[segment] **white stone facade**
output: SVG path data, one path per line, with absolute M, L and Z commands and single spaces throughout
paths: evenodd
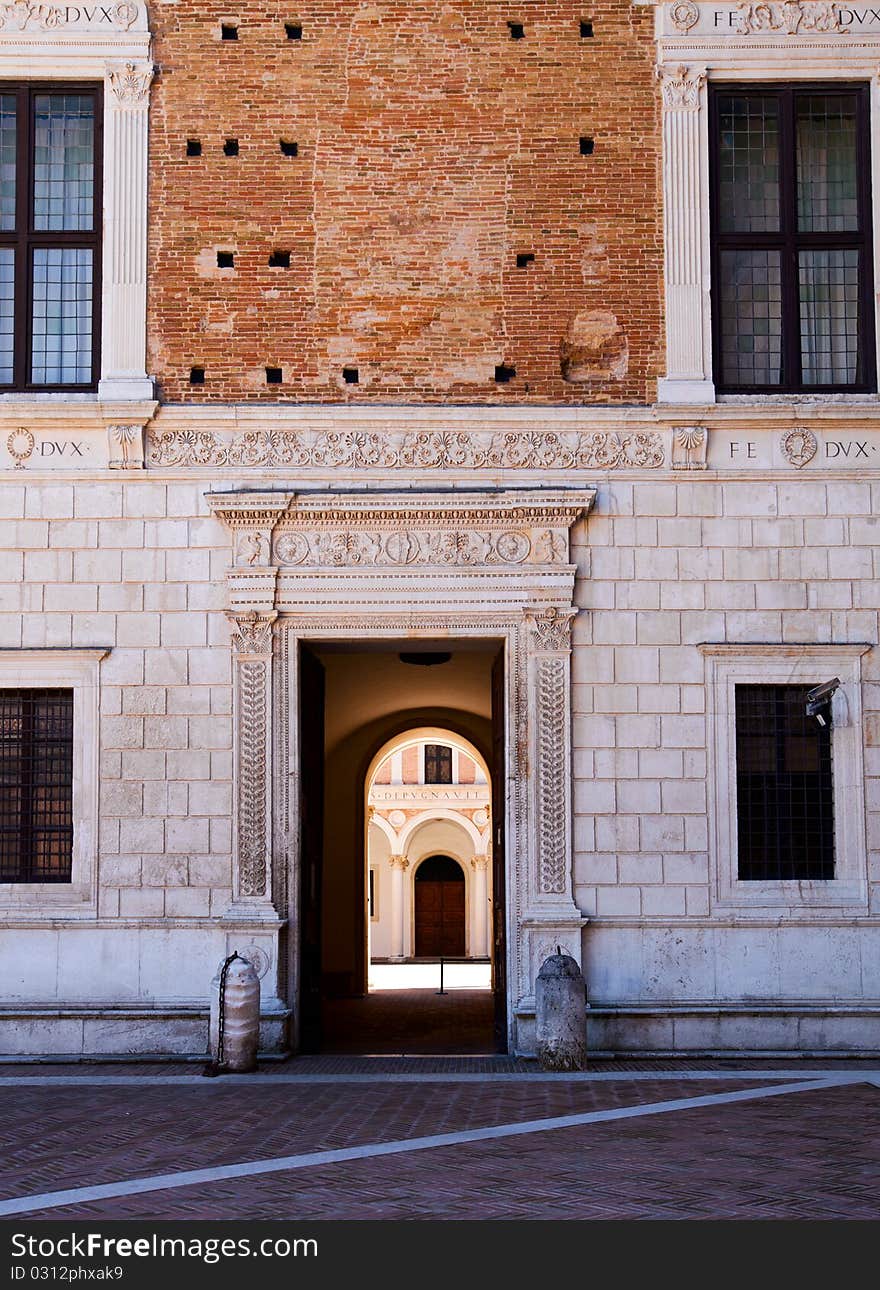
M 508 967 L 511 1047 L 528 1052 L 533 1044 L 533 978 L 541 960 L 558 939 L 585 965 L 593 1051 L 827 1051 L 880 1049 L 880 848 L 877 522 L 880 438 L 862 407 L 776 407 L 762 414 L 726 406 L 705 417 L 706 461 L 691 469 L 673 423 L 631 414 L 460 410 L 247 414 L 304 439 L 347 425 L 395 454 L 414 423 L 430 435 L 440 466 L 198 464 L 186 458 L 193 420 L 226 451 L 225 415 L 162 410 L 147 437 L 147 469 L 111 474 L 90 464 L 99 451 L 97 430 L 73 466 L 38 445 L 86 440 L 89 432 L 34 429 L 34 452 L 16 461 L 3 434 L 1 684 L 41 684 L 80 665 L 96 672 L 100 791 L 88 857 L 94 882 L 76 903 L 3 889 L 1 1049 L 8 1053 L 199 1052 L 205 1048 L 208 984 L 223 953 L 249 949 L 263 971 L 265 1047 L 281 1047 L 296 1004 L 295 976 L 278 957 L 282 925 L 292 917 L 268 868 L 242 880 L 241 805 L 261 819 L 267 866 L 293 877 L 298 862 L 284 795 L 295 794 L 296 752 L 287 638 L 442 635 L 454 641 L 483 633 L 508 640 L 509 745 L 530 743 L 530 771 L 508 781 Z M 843 678 L 836 715 L 840 879 L 820 894 L 796 888 L 740 903 L 730 899 L 729 800 L 719 799 L 724 745 L 718 667 L 814 682 Z M 284 565 L 309 533 L 334 530 L 327 504 L 309 501 L 319 487 L 374 489 L 397 554 L 364 561 L 361 539 Z M 474 547 L 460 537 L 445 557 L 399 546 L 420 524 L 482 534 Z M 241 780 L 242 722 L 262 731 L 266 778 Z M 241 707 L 248 660 L 259 668 L 259 722 Z M 789 431 L 805 426 L 813 456 L 792 462 Z M 375 530 L 377 510 L 364 496 L 344 514 Z M 504 435 L 527 465 L 485 460 Z M 76 744 L 87 751 L 95 733 L 84 709 Z M 411 491 L 428 482 L 457 490 L 441 499 Z M 574 605 L 569 687 L 565 600 Z M 233 653 L 228 613 L 249 638 Z M 561 690 L 544 708 L 559 659 Z M 502 530 L 527 534 L 524 542 L 498 543 Z M 156 460 L 174 444 L 175 464 Z M 456 443 L 467 461 L 449 460 Z
M 880 520 L 880 441 L 876 395 L 714 399 L 709 264 L 707 85 L 712 81 L 870 81 L 873 193 L 880 193 L 880 42 L 872 9 L 842 26 L 841 7 L 828 4 L 702 5 L 657 5 L 658 95 L 663 113 L 667 363 L 654 408 L 167 406 L 157 409 L 146 368 L 146 170 L 151 62 L 147 12 L 138 3 L 113 6 L 115 18 L 50 30 L 33 18 L 4 27 L 0 57 L 5 76 L 105 83 L 103 366 L 97 396 L 0 397 L 0 687 L 66 686 L 74 691 L 73 873 L 71 883 L 0 885 L 0 1054 L 204 1053 L 207 1045 L 208 988 L 219 960 L 234 949 L 248 956 L 261 974 L 264 1049 L 296 1047 L 300 998 L 298 645 L 430 641 L 504 648 L 505 969 L 510 1050 L 534 1051 L 534 978 L 558 944 L 584 967 L 591 1052 L 880 1052 Z M 834 704 L 835 879 L 819 883 L 738 882 L 730 688 L 739 680 L 814 683 L 841 678 Z M 399 866 L 397 912 L 407 916 Z

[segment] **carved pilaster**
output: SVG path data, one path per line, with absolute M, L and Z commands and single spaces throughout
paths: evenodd
M 678 401 L 693 401 L 714 397 L 709 373 L 708 280 L 704 265 L 708 203 L 702 160 L 702 133 L 705 127 L 705 114 L 702 110 L 705 71 L 680 66 L 658 69 L 663 105 L 663 142 L 665 281 L 667 312 L 667 371 L 660 387 L 660 397 Z
M 153 396 L 152 382 L 146 374 L 147 161 L 149 92 L 154 70 L 149 60 L 106 64 L 104 131 L 105 167 L 104 223 L 102 331 L 102 374 L 98 392 L 103 399 L 147 399 Z
M 576 610 L 551 607 L 529 615 L 530 637 L 530 709 L 535 715 L 533 761 L 535 841 L 537 859 L 534 896 L 539 901 L 572 903 L 570 808 L 571 748 L 569 695 L 571 624 Z
M 234 913 L 238 916 L 264 917 L 271 908 L 271 857 L 272 781 L 270 761 L 272 741 L 272 661 L 274 612 L 262 614 L 227 614 L 233 631 L 232 640 L 235 656 L 235 777 L 237 810 L 233 883 Z

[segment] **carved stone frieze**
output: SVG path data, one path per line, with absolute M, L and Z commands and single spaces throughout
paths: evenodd
M 662 67 L 658 68 L 658 77 L 661 83 L 664 109 L 669 112 L 699 112 L 701 91 L 706 78 L 705 71 L 695 71 L 682 64 L 673 69 Z
M 279 530 L 275 540 L 275 558 L 281 566 L 302 565 L 325 567 L 431 565 L 521 564 L 532 555 L 532 542 L 525 532 L 510 529 L 481 531 L 476 529 L 440 530 L 417 530 L 406 528 L 389 534 L 378 531 L 346 531 L 310 532 Z M 560 557 L 560 544 L 543 547 L 544 563 L 555 563 Z
M 705 470 L 707 466 L 708 432 L 705 426 L 680 426 L 673 431 L 673 449 L 671 465 L 673 470 Z
M 139 6 L 131 0 L 123 0 L 111 5 L 58 5 L 46 3 L 30 3 L 26 0 L 15 0 L 14 3 L 0 4 L 0 33 L 49 32 L 74 26 L 107 27 L 126 32 L 136 23 L 140 13 Z
M 845 30 L 840 19 L 840 6 L 827 0 L 786 0 L 782 3 L 770 3 L 761 0 L 757 3 L 743 3 L 737 6 L 732 29 L 742 35 L 779 33 L 792 34 L 839 32 Z
M 455 469 L 571 470 L 656 469 L 664 465 L 663 437 L 655 431 L 539 432 L 535 431 L 480 433 L 446 431 L 390 432 L 362 431 L 336 432 L 280 429 L 246 431 L 230 437 L 206 430 L 156 428 L 149 431 L 149 464 L 164 467 L 232 466 L 326 468 L 361 470 L 404 468 Z

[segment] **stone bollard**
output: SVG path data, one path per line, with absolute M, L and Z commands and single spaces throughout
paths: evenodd
M 220 964 L 211 984 L 209 1057 L 215 1071 L 246 1072 L 255 1069 L 259 1034 L 260 1000 L 260 985 L 258 976 L 249 961 L 235 954 Z M 221 1009 L 220 1004 L 221 982 L 225 971 L 224 1003 L 221 1034 Z
M 560 1071 L 584 1069 L 587 1062 L 585 982 L 576 961 L 557 947 L 557 953 L 547 958 L 541 966 L 536 983 L 536 1042 L 538 1059 L 543 1069 Z

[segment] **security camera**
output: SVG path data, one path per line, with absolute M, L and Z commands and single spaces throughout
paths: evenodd
M 808 691 L 806 698 L 806 715 L 815 716 L 820 726 L 824 727 L 828 724 L 823 714 L 825 709 L 829 708 L 834 694 L 840 685 L 840 679 L 836 677 L 815 687 Z

